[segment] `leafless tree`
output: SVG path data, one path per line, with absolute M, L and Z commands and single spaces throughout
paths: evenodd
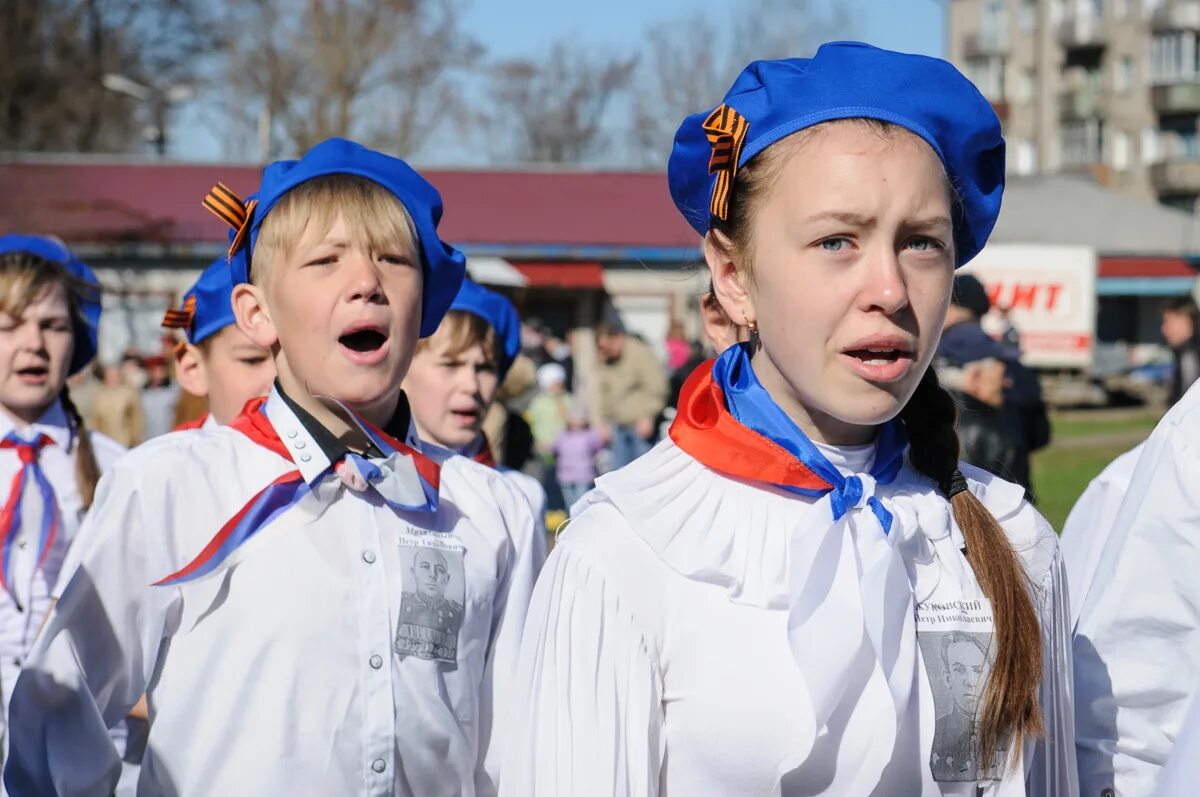
M 200 56 L 214 45 L 211 6 L 198 0 L 3 0 L 0 11 L 0 149 L 24 150 L 115 151 L 136 149 L 140 144 L 139 128 L 160 116 L 155 109 L 104 89 L 104 75 L 114 73 L 148 88 L 152 94 L 174 84 L 191 80 L 198 73 Z
M 559 42 L 540 60 L 512 60 L 495 65 L 491 84 L 492 112 L 485 122 L 496 135 L 507 135 L 514 156 L 520 160 L 545 163 L 579 163 L 604 153 L 607 148 L 604 134 L 615 128 L 607 116 L 628 84 L 637 63 L 636 57 L 588 53 L 564 42 Z
M 475 61 L 481 49 L 460 28 L 462 0 L 242 0 L 229 16 L 231 43 L 222 67 L 225 103 L 237 134 L 259 138 L 258 155 L 264 159 L 283 154 L 297 154 L 329 136 L 347 136 L 404 156 L 419 152 L 432 132 L 462 116 L 460 78 Z
M 631 131 L 627 139 L 635 145 L 630 159 L 643 165 L 661 166 L 670 152 L 674 134 L 684 117 L 716 106 L 742 69 L 754 60 L 810 56 L 822 41 L 846 36 L 850 21 L 845 4 L 824 12 L 814 0 L 755 0 L 738 4 L 724 26 L 702 13 L 656 26 L 647 33 L 646 52 L 634 84 L 638 87 L 632 98 Z

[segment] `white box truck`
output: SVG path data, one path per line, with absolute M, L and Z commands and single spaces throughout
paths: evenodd
M 993 309 L 983 321 L 984 329 L 998 337 L 1003 327 L 999 309 L 1008 308 L 1010 321 L 1019 333 L 1023 363 L 1039 372 L 1050 403 L 1093 403 L 1105 401 L 1104 392 L 1090 381 L 1094 361 L 1097 311 L 1097 255 L 1094 249 L 1085 246 L 1026 244 L 989 244 L 962 271 L 976 276 L 986 286 Z

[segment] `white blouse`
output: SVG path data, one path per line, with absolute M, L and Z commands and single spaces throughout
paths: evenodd
M 523 643 L 516 708 L 501 786 L 501 794 L 642 797 L 657 795 L 977 795 L 975 782 L 934 782 L 931 770 L 936 701 L 923 662 L 914 618 L 950 595 L 975 607 L 982 596 L 960 551 L 963 540 L 934 484 L 906 466 L 894 482 L 874 489 L 895 517 L 887 537 L 863 500 L 839 522 L 829 524 L 829 503 L 727 478 L 703 466 L 668 439 L 632 465 L 601 478 L 554 549 L 535 590 Z M 981 784 L 986 795 L 1065 795 L 1076 794 L 1066 583 L 1054 533 L 1016 486 L 969 468 L 970 488 L 998 517 L 1019 552 L 1033 586 L 1042 630 L 1044 674 L 1040 695 L 1047 735 L 1027 744 L 1002 781 Z M 865 473 L 874 448 L 821 450 L 843 472 Z

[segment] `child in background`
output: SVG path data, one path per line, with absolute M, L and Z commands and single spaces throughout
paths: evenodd
M 419 344 L 405 379 L 404 387 L 411 403 L 414 425 L 422 441 L 456 452 L 499 470 L 528 500 L 536 523 L 535 539 L 545 541 L 546 494 L 538 481 L 525 473 L 500 466 L 493 454 L 483 430 L 484 420 L 520 350 L 520 323 L 516 310 L 508 299 L 467 279 L 463 284 L 436 333 Z M 539 567 L 546 555 L 543 544 L 534 554 Z
M 0 484 L 11 484 L 0 519 L 4 555 L 0 562 L 0 685 L 5 708 L 23 664 L 51 606 L 53 588 L 85 512 L 90 507 L 100 474 L 125 452 L 121 446 L 101 434 L 89 432 L 70 398 L 65 379 L 83 369 L 95 356 L 100 307 L 98 282 L 89 268 L 57 240 L 35 236 L 5 235 L 0 242 Z M 5 734 L 6 747 L 13 734 Z
M 101 368 L 100 384 L 95 393 L 87 419 L 87 425 L 95 431 L 112 439 L 124 447 L 130 448 L 139 444 L 144 439 L 144 428 L 141 398 L 138 389 L 129 384 L 121 365 L 110 363 Z
M 568 512 L 585 493 L 592 489 L 597 473 L 595 458 L 604 445 L 599 433 L 589 427 L 588 415 L 580 406 L 571 410 L 568 420 L 568 426 L 555 439 L 552 449 L 556 459 L 556 477 L 561 488 Z
M 179 428 L 209 428 L 230 423 L 238 415 L 249 400 L 269 394 L 276 373 L 270 350 L 258 345 L 237 328 L 231 304 L 232 270 L 227 258 L 223 256 L 208 266 L 185 296 L 181 308 L 166 311 L 162 325 L 165 329 L 182 329 L 187 339 L 176 348 L 176 374 L 180 385 L 187 394 L 207 398 L 208 412 L 202 417 Z
M 204 203 L 232 226 L 233 303 L 239 329 L 274 356 L 279 378 L 268 399 L 252 402 L 232 424 L 201 433 L 166 435 L 131 452 L 102 483 L 84 531 L 87 545 L 19 680 L 9 709 L 22 734 L 11 746 L 4 779 L 13 794 L 110 795 L 121 766 L 106 731 L 147 694 L 151 731 L 138 785 L 141 794 L 216 795 L 491 795 L 497 787 L 512 676 L 535 571 L 530 555 L 532 522 L 526 502 L 498 474 L 463 457 L 427 456 L 402 442 L 411 433 L 408 405 L 400 386 L 419 337 L 433 333 L 461 284 L 465 258 L 436 234 L 443 207 L 436 189 L 402 161 L 339 138 L 316 145 L 301 160 L 270 164 L 252 205 L 219 185 Z
M 527 411 L 527 415 L 537 452 L 542 455 L 548 455 L 560 432 L 566 428 L 573 400 L 572 395 L 566 391 L 566 370 L 560 363 L 552 362 L 541 366 L 537 369 L 538 395 L 533 398 Z

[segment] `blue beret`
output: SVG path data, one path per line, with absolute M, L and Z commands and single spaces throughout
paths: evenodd
M 800 130 L 835 119 L 872 118 L 904 127 L 928 143 L 943 163 L 961 204 L 954 219 L 957 266 L 967 263 L 983 248 L 999 214 L 1005 178 L 1005 147 L 999 122 L 989 102 L 953 65 L 941 59 L 893 52 L 854 41 L 823 44 L 813 58 L 753 62 L 742 72 L 719 108 L 687 117 L 678 130 L 668 166 L 668 179 L 673 201 L 690 225 L 702 235 L 708 232 L 713 214 L 723 217 L 737 169 L 775 142 Z
M 304 182 L 327 175 L 344 174 L 359 176 L 381 185 L 402 203 L 412 220 L 417 234 L 424 279 L 422 302 L 421 337 L 434 334 L 465 274 L 465 256 L 438 238 L 437 229 L 443 210 L 441 197 L 436 189 L 404 161 L 369 149 L 352 141 L 335 138 L 318 143 L 298 161 L 277 161 L 265 167 L 259 191 L 252 198 L 257 203 L 239 216 L 236 206 L 240 201 L 221 185 L 205 200 L 205 205 L 231 224 L 231 262 L 235 284 L 249 281 L 249 265 L 262 221 L 286 194 Z M 233 256 L 245 243 L 246 255 L 240 261 Z M 237 229 L 244 218 L 248 218 L 249 229 Z
M 232 272 L 226 257 L 221 257 L 206 268 L 193 286 L 184 295 L 182 308 L 168 310 L 163 320 L 163 327 L 182 329 L 189 343 L 198 344 L 226 327 L 235 323 L 231 300 L 233 287 Z
M 515 308 L 507 298 L 470 280 L 464 280 L 449 309 L 469 312 L 487 321 L 494 331 L 500 343 L 501 361 L 498 365 L 498 376 L 502 382 L 520 350 L 521 340 L 520 319 Z
M 99 281 L 91 269 L 62 243 L 54 239 L 41 236 L 11 234 L 0 236 L 0 254 L 17 252 L 33 255 L 60 266 L 79 283 L 72 292 L 78 299 L 79 308 L 83 317 L 73 319 L 74 347 L 69 373 L 74 375 L 85 366 L 97 355 L 98 329 L 101 312 L 100 286 Z

